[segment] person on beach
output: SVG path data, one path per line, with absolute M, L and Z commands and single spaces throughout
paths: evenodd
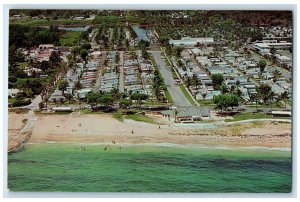
M 134 131 L 132 129 L 131 133 L 134 134 Z

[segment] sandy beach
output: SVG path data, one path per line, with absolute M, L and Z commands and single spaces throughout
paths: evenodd
M 28 135 L 21 132 L 21 131 L 24 127 L 28 121 L 28 114 L 24 113 L 16 114 L 18 113 L 9 113 L 8 120 L 8 151 L 11 151 L 20 146 L 21 143 L 26 140 L 27 136 Z
M 104 143 L 111 144 L 115 141 L 115 144 L 150 144 L 161 143 L 184 144 L 202 144 L 210 146 L 253 147 L 291 148 L 291 123 L 267 122 L 260 122 L 246 123 L 226 126 L 222 126 L 215 128 L 201 128 L 202 125 L 191 127 L 180 124 L 173 124 L 161 125 L 151 124 L 129 120 L 125 120 L 121 122 L 111 117 L 111 115 L 102 115 L 85 114 L 81 115 L 75 113 L 67 115 L 36 115 L 37 119 L 32 129 L 32 133 L 28 143 Z M 9 114 L 9 149 L 13 148 L 19 140 L 23 138 L 19 131 L 24 125 L 23 120 L 26 119 L 26 114 Z

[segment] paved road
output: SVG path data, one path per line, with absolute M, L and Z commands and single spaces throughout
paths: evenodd
M 156 63 L 165 81 L 165 83 L 170 94 L 176 106 L 193 106 L 187 99 L 181 90 L 179 86 L 175 85 L 175 82 L 172 76 L 171 72 L 166 66 L 165 59 L 161 59 L 161 55 L 162 51 L 148 51 L 151 52 Z
M 123 55 L 123 51 L 118 52 L 120 53 L 119 58 L 120 56 L 119 68 L 120 66 L 120 70 L 119 85 L 119 92 L 124 92 L 124 75 L 123 60 L 124 60 Z
M 100 64 L 98 68 L 97 78 L 96 81 L 95 85 L 93 89 L 94 92 L 99 92 L 100 85 L 101 79 L 102 71 L 105 67 L 104 68 L 104 63 L 106 59 L 106 51 L 102 51 L 102 56 L 100 58 Z
M 34 99 L 33 99 L 31 104 L 26 106 L 20 107 L 22 108 L 26 108 L 34 111 L 35 110 L 39 109 L 39 103 L 43 102 L 42 101 L 41 95 L 36 96 Z
M 91 34 L 92 34 L 91 44 L 90 42 L 91 46 L 97 46 L 98 44 L 96 40 L 96 35 L 98 34 L 99 30 L 100 29 L 94 29 Z

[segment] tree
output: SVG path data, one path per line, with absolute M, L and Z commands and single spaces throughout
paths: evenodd
M 154 72 L 154 76 L 151 88 L 152 88 L 152 93 L 156 98 L 157 101 L 160 101 L 161 95 L 161 90 L 164 90 L 164 83 L 162 78 L 158 70 L 155 70 Z
M 117 102 L 120 98 L 119 90 L 117 88 L 113 88 L 110 92 L 111 96 L 112 94 L 113 101 Z
M 191 79 L 194 86 L 196 86 L 196 89 L 198 89 L 198 87 L 200 84 L 201 83 L 196 74 L 193 74 L 192 79 Z
M 140 40 L 138 43 L 139 49 L 144 50 L 142 49 L 146 49 L 146 47 L 149 47 L 150 43 L 150 42 L 144 40 Z
M 144 59 L 148 60 L 149 58 L 148 52 L 146 50 L 142 50 L 142 55 Z
M 259 99 L 259 95 L 256 93 L 254 94 L 250 94 L 250 101 L 253 102 L 253 100 L 256 104 L 256 112 L 258 109 L 258 105 L 257 107 Z
M 190 77 L 187 77 L 186 82 L 186 86 L 189 88 L 191 86 L 192 82 Z
M 128 38 L 127 40 L 126 38 L 125 43 L 126 49 L 128 50 L 130 45 L 129 42 Z
M 99 92 L 90 92 L 86 95 L 87 101 L 92 107 L 98 104 L 98 100 L 101 95 Z
M 181 47 L 177 47 L 176 49 L 175 47 L 175 56 L 179 58 L 181 54 L 181 52 L 185 49 Z
M 82 59 L 86 62 L 87 62 L 88 51 L 85 49 L 81 49 L 80 51 L 80 55 Z
M 107 93 L 105 94 L 101 94 L 98 98 L 97 102 L 106 106 L 106 107 L 112 105 L 113 103 L 113 98 L 111 94 Z
M 235 89 L 235 87 L 236 86 L 232 85 L 230 87 L 230 93 L 234 93 Z
M 271 87 L 267 84 L 260 84 L 262 85 L 258 86 L 256 90 L 260 99 L 262 99 L 264 103 L 267 103 L 270 99 L 271 101 L 272 92 Z
M 274 82 L 276 82 L 277 81 L 280 76 L 281 78 L 281 72 L 280 71 L 276 69 L 273 73 L 274 78 Z
M 72 97 L 72 95 L 71 94 L 67 94 L 64 96 L 68 99 L 69 103 L 70 104 Z
M 148 97 L 148 95 L 146 94 L 134 93 L 129 97 L 133 100 L 134 100 L 141 106 L 142 101 L 147 99 Z
M 69 85 L 69 82 L 65 80 L 61 80 L 58 84 L 58 89 L 62 91 L 62 94 L 64 97 L 64 93 L 66 89 Z
M 237 80 L 236 83 L 237 90 L 239 88 L 240 84 L 240 80 Z
M 73 56 L 74 60 L 76 60 L 76 56 L 80 54 L 80 47 L 78 46 L 74 46 L 76 47 L 72 47 L 71 52 Z
M 80 49 L 84 49 L 88 50 L 92 48 L 91 47 L 90 43 L 85 43 L 81 45 Z
M 225 111 L 230 107 L 237 107 L 238 105 L 239 104 L 237 95 L 233 94 L 234 93 L 230 93 L 228 94 L 222 94 L 215 96 L 214 95 L 213 101 L 215 105 L 216 103 L 216 108 L 221 110 L 221 114 L 223 115 L 223 110 L 225 110 Z
M 284 100 L 285 106 L 285 111 L 287 108 L 287 101 L 289 98 L 288 92 L 286 91 L 284 91 L 280 96 L 281 99 Z
M 221 86 L 224 81 L 224 78 L 222 74 L 212 74 L 211 78 L 212 80 L 212 82 L 214 89 L 219 90 Z
M 129 107 L 132 105 L 132 100 L 130 99 L 121 99 L 119 103 L 120 107 L 124 109 L 125 109 Z
M 207 92 L 203 91 L 205 92 L 201 92 L 203 93 L 201 94 L 204 101 L 207 95 Z
M 49 61 L 55 66 L 59 66 L 61 61 L 60 54 L 60 53 L 56 51 L 52 51 L 50 57 L 49 56 Z
M 224 84 L 222 84 L 220 88 L 221 93 L 224 94 L 228 93 L 229 91 L 226 85 Z
M 261 73 L 263 73 L 267 64 L 265 60 L 260 60 L 258 64 L 259 68 Z
M 165 45 L 169 44 L 169 37 L 167 36 L 160 36 L 159 38 L 159 42 L 163 45 L 161 46 L 167 46 Z

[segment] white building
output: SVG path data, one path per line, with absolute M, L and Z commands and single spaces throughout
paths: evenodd
M 200 38 L 183 37 L 182 36 L 181 40 L 171 40 L 170 39 L 169 44 L 173 44 L 175 46 L 195 46 L 199 44 L 203 44 L 205 45 L 212 44 L 214 43 L 214 39 L 212 37 Z

